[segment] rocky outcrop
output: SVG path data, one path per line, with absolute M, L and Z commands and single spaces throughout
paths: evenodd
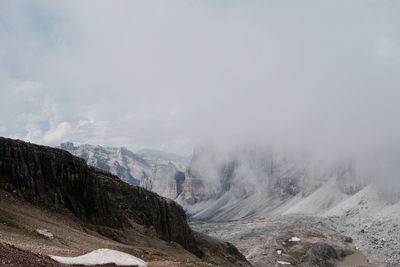
M 98 145 L 96 146 L 86 144 L 78 146 L 76 146 L 72 142 L 61 143 L 60 148 L 69 152 L 74 155 L 86 160 L 87 164 L 116 175 L 124 181 L 133 185 L 139 185 L 143 179 L 147 178 L 151 168 L 149 162 L 138 156 L 126 148 L 122 147 L 118 148 L 114 147 L 103 147 Z
M 157 193 L 163 196 L 171 199 L 175 199 L 182 193 L 183 189 L 183 184 L 185 180 L 185 176 L 183 172 L 178 171 L 174 164 L 170 163 L 165 164 L 160 164 L 154 165 L 152 170 L 150 174 L 147 179 L 143 179 L 140 185 L 149 190 Z
M 181 170 L 185 169 L 188 162 L 187 158 L 174 154 L 148 149 L 140 151 L 136 154 L 125 148 L 95 146 L 86 144 L 77 146 L 70 142 L 60 144 L 60 148 L 69 152 L 74 155 L 84 159 L 88 165 L 93 166 L 107 172 L 114 174 L 126 182 L 133 185 L 139 185 L 144 188 L 157 193 L 162 196 L 172 199 L 176 199 L 183 191 L 183 184 L 185 179 L 184 174 Z
M 249 265 L 246 259 L 239 251 L 235 246 L 228 242 L 222 242 L 215 238 L 208 236 L 204 234 L 195 232 L 195 236 L 198 243 L 200 249 L 205 252 L 205 259 L 216 264 L 223 266 L 231 265 L 236 267 L 240 267 L 249 266 Z
M 160 196 L 143 188 L 130 185 L 124 182 L 116 176 L 93 167 L 89 167 L 83 159 L 73 156 L 69 152 L 59 149 L 36 145 L 17 140 L 8 139 L 0 137 L 0 190 L 4 190 L 32 204 L 57 212 L 68 213 L 79 219 L 84 226 L 96 230 L 101 234 L 125 243 L 135 242 L 137 235 L 147 235 L 152 238 L 159 238 L 172 244 L 176 243 L 198 257 L 206 261 L 224 266 L 251 266 L 238 251 L 232 250 L 232 246 L 216 240 L 211 242 L 220 249 L 218 253 L 204 249 L 208 243 L 207 239 L 198 237 L 191 229 L 187 223 L 185 214 L 182 208 L 173 201 Z M 174 177 L 174 179 L 182 179 L 182 177 Z
M 191 158 L 190 156 L 182 156 L 177 154 L 165 152 L 153 149 L 143 149 L 136 152 L 136 155 L 140 157 L 148 162 L 154 164 L 152 165 L 173 163 L 178 170 L 180 171 L 184 171 L 189 163 Z
M 55 210 L 67 210 L 87 224 L 122 230 L 132 228 L 134 223 L 148 227 L 153 227 L 162 240 L 177 242 L 185 248 L 198 256 L 203 255 L 197 246 L 191 230 L 186 221 L 184 211 L 174 202 L 161 197 L 142 188 L 129 185 L 115 176 L 92 167 L 88 167 L 84 160 L 73 156 L 66 151 L 3 138 L 0 138 L 0 187 L 19 196 L 29 202 Z
M 202 180 L 197 178 L 195 174 L 193 173 L 192 168 L 188 168 L 185 172 L 185 177 L 183 187 L 183 191 L 181 195 L 179 196 L 180 200 L 191 205 L 192 205 L 199 201 L 202 196 L 204 195 L 205 191 L 204 184 Z
M 207 223 L 202 222 L 193 224 L 193 228 L 203 233 L 235 244 L 246 257 L 255 267 L 276 266 L 320 267 L 337 266 L 372 266 L 362 259 L 354 261 L 347 261 L 346 257 L 358 252 L 352 242 L 352 238 L 345 235 L 331 228 L 331 219 L 326 219 L 319 217 L 313 217 L 297 215 L 286 215 L 284 216 L 277 215 L 265 218 L 254 218 L 227 222 Z
M 342 260 L 347 256 L 353 254 L 355 250 L 350 241 L 350 237 L 343 236 L 338 233 L 327 235 L 323 232 L 301 226 L 301 228 L 295 228 L 280 234 L 276 240 L 277 244 L 282 251 L 281 257 L 296 266 L 314 266 L 316 267 L 321 266 L 332 267 L 336 266 L 338 260 Z M 293 237 L 299 238 L 295 240 Z

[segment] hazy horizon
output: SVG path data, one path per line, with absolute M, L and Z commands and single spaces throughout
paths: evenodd
M 265 1 L 42 1 L 1 1 L 0 6 L 0 82 L 3 95 L 0 101 L 0 135 L 54 146 L 66 141 L 107 146 L 124 146 L 134 151 L 144 148 L 151 148 L 187 155 L 198 145 L 214 143 L 228 146 L 251 143 L 270 144 L 297 149 L 305 149 L 325 154 L 356 155 L 390 150 L 397 159 L 399 148 L 400 125 L 396 116 L 400 113 L 399 97 L 400 69 L 400 4 L 394 1 Z

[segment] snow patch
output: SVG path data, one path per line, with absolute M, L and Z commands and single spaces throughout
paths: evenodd
M 292 242 L 299 242 L 301 239 L 297 237 L 292 237 L 287 241 Z
M 46 238 L 50 239 L 54 239 L 54 235 L 48 230 L 46 229 L 36 229 L 36 232 L 40 235 Z
M 98 249 L 87 254 L 76 257 L 71 257 L 49 256 L 54 260 L 58 262 L 63 264 L 76 265 L 85 265 L 89 266 L 94 265 L 98 265 L 113 264 L 123 266 L 134 266 L 136 265 L 140 267 L 147 267 L 147 263 L 140 259 L 129 254 L 114 250 L 108 249 Z
M 291 263 L 290 262 L 282 261 L 277 261 L 278 264 L 285 265 L 291 265 Z

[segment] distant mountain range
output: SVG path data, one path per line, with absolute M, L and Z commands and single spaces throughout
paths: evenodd
M 169 163 L 173 163 L 180 171 L 184 171 L 188 165 L 191 159 L 191 156 L 183 156 L 176 154 L 172 153 L 168 153 L 163 151 L 152 149 L 143 149 L 136 152 L 136 155 L 147 161 L 153 163 L 151 164 Z
M 186 171 L 184 189 L 177 199 L 192 219 L 208 221 L 225 221 L 282 214 L 301 214 L 327 216 L 356 216 L 363 215 L 374 216 L 385 212 L 389 214 L 391 210 L 397 210 L 400 205 L 400 198 L 397 184 L 393 181 L 390 187 L 381 188 L 382 182 L 379 178 L 379 172 L 372 176 L 354 161 L 334 161 L 324 160 L 308 155 L 288 153 L 268 148 L 252 147 L 240 147 L 233 150 L 221 150 L 210 147 L 204 147 L 196 150 Z
M 347 212 L 360 209 L 357 201 L 365 190 L 378 194 L 378 188 L 358 173 L 353 162 L 345 161 L 332 163 L 321 161 L 305 156 L 289 154 L 270 149 L 263 149 L 255 147 L 243 147 L 228 151 L 221 150 L 211 146 L 197 148 L 191 158 L 154 150 L 147 149 L 134 153 L 125 148 L 110 148 L 88 145 L 75 146 L 71 143 L 63 143 L 60 147 L 86 160 L 88 164 L 117 175 L 123 180 L 134 185 L 139 185 L 147 189 L 174 200 L 181 204 L 187 213 L 192 219 L 217 221 L 232 220 L 278 214 L 290 214 L 297 213 L 319 215 L 337 215 L 341 216 Z M 373 206 L 386 207 L 388 200 L 375 198 L 374 203 L 367 201 Z M 371 207 L 367 212 L 372 212 Z
M 133 185 L 138 185 L 171 199 L 175 199 L 182 193 L 185 176 L 183 171 L 185 170 L 190 161 L 190 157 L 185 157 L 152 149 L 144 149 L 134 153 L 126 148 L 107 147 L 85 144 L 77 146 L 70 142 L 60 144 L 60 148 L 69 152 L 74 155 L 84 159 L 90 165 L 118 176 L 124 181 Z
M 152 150 L 139 151 L 135 154 L 123 148 L 107 148 L 85 145 L 77 147 L 71 144 L 63 144 L 61 147 L 83 158 L 90 164 L 116 174 L 126 181 L 143 187 L 174 200 L 181 205 L 192 221 L 209 221 L 227 222 L 244 220 L 248 222 L 257 218 L 275 218 L 275 215 L 310 215 L 324 218 L 337 230 L 356 238 L 356 242 L 363 248 L 363 254 L 372 256 L 378 263 L 387 257 L 373 252 L 377 249 L 376 240 L 381 238 L 392 261 L 398 262 L 398 245 L 399 235 L 393 233 L 393 229 L 397 229 L 400 216 L 400 198 L 397 182 L 385 183 L 379 179 L 379 173 L 372 173 L 360 166 L 354 161 L 337 161 L 325 160 L 306 154 L 295 154 L 264 147 L 239 147 L 230 150 L 209 146 L 196 148 L 191 159 Z M 360 230 L 366 228 L 371 235 L 366 235 Z M 247 229 L 254 227 L 246 224 Z

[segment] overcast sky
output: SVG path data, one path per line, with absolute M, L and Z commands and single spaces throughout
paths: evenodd
M 357 151 L 379 147 L 400 148 L 400 2 L 395 0 L 269 1 L 228 0 L 214 1 L 171 0 L 115 1 L 24 1 L 2 0 L 0 4 L 0 135 L 54 146 L 64 141 L 128 147 L 134 150 L 146 147 L 187 154 L 197 145 L 206 142 L 220 142 L 237 143 L 257 140 L 263 142 Z

